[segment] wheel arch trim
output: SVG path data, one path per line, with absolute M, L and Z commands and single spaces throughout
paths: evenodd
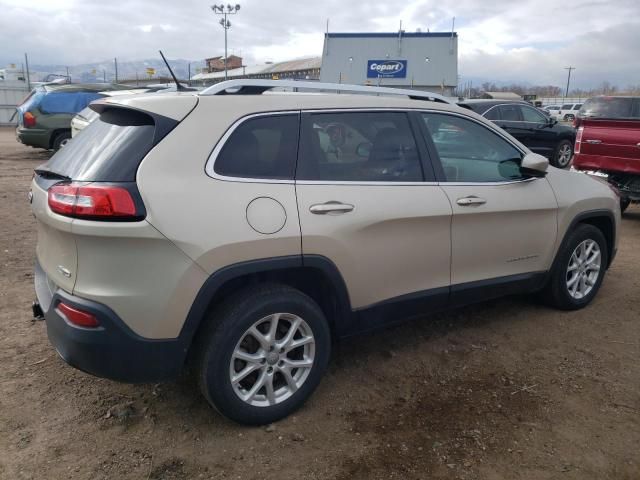
M 317 270 L 327 278 L 335 293 L 338 318 L 332 320 L 339 336 L 342 330 L 350 327 L 353 317 L 349 295 L 344 280 L 337 267 L 329 258 L 319 255 L 293 255 L 278 257 L 257 259 L 241 262 L 223 267 L 211 274 L 201 287 L 189 311 L 179 335 L 186 351 L 190 348 L 195 335 L 207 314 L 212 301 L 224 285 L 235 279 L 253 274 L 272 273 L 289 270 L 301 270 L 308 268 Z

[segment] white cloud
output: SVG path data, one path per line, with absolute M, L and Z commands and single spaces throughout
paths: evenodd
M 606 79 L 623 86 L 640 82 L 640 57 L 636 54 L 640 41 L 640 0 L 492 0 L 459 0 L 445 3 L 440 0 L 410 0 L 401 4 L 386 1 L 350 2 L 336 0 L 310 1 L 272 0 L 268 3 L 257 0 L 241 0 L 242 8 L 231 20 L 233 25 L 229 32 L 229 51 L 244 55 L 246 64 L 321 54 L 326 20 L 330 17 L 330 31 L 396 31 L 401 19 L 406 30 L 450 31 L 454 15 L 459 36 L 460 71 L 463 76 L 526 81 L 561 85 L 565 76 L 564 67 L 570 64 L 578 68 L 575 72 L 576 84 L 594 84 Z M 224 33 L 206 1 L 128 0 L 0 0 L 0 64 L 20 62 L 25 51 L 29 53 L 32 63 L 78 64 L 116 57 L 123 60 L 155 58 L 160 47 L 169 57 L 196 59 L 222 54 Z

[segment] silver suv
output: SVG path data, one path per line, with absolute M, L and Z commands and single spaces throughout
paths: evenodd
M 177 376 L 187 363 L 196 370 L 203 395 L 224 415 L 243 424 L 262 424 L 280 419 L 299 407 L 317 386 L 328 364 L 332 340 L 431 312 L 509 294 L 540 291 L 548 303 L 567 310 L 583 308 L 595 297 L 616 250 L 620 202 L 610 187 L 581 173 L 557 170 L 491 122 L 434 94 L 418 91 L 314 83 L 240 80 L 221 83 L 202 92 L 105 98 L 91 106 L 100 116 L 35 172 L 30 195 L 38 229 L 35 313 L 45 316 L 49 339 L 64 361 L 89 373 L 123 381 L 155 381 Z

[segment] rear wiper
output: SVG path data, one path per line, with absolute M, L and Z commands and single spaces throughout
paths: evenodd
M 70 177 L 48 170 L 39 168 L 34 170 L 36 174 L 37 174 L 44 178 L 48 179 L 71 180 L 71 178 Z

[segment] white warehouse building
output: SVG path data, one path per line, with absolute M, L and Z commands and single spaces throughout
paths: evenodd
M 451 96 L 456 89 L 458 80 L 458 38 L 456 32 L 408 32 L 401 31 L 394 33 L 325 33 L 320 81 L 325 82 L 384 86 L 420 89 Z

